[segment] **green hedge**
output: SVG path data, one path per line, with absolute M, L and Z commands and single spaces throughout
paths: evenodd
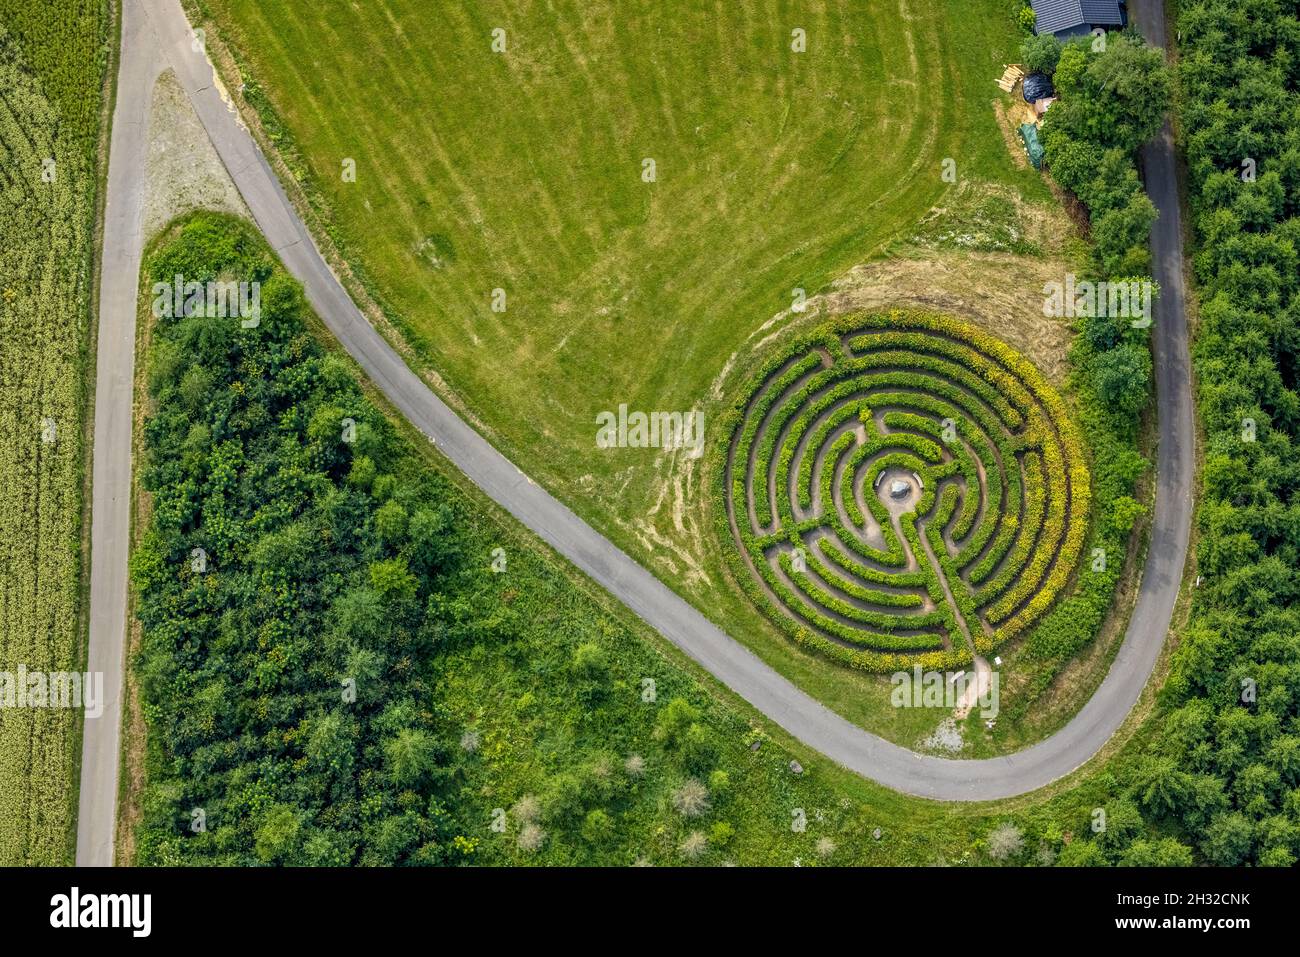
M 718 519 L 732 575 L 793 639 L 856 667 L 876 669 L 916 663 L 898 644 L 897 630 L 914 628 L 918 619 L 939 628 L 948 647 L 927 649 L 928 662 L 969 660 L 962 624 L 980 651 L 1016 636 L 1048 612 L 1068 582 L 1087 532 L 1091 482 L 1078 429 L 1061 399 L 1031 364 L 992 337 L 965 323 L 918 312 L 838 316 L 810 334 L 793 337 L 759 368 L 757 390 L 737 398 L 724 414 L 723 425 L 734 438 L 718 468 L 729 503 Z M 901 516 L 902 542 L 874 483 L 891 467 L 917 473 L 925 487 L 914 511 Z M 784 582 L 768 565 L 767 550 L 777 543 L 797 543 L 820 528 L 833 533 L 835 543 L 808 549 L 809 573 Z M 901 613 L 917 607 L 918 596 L 876 589 L 890 585 L 925 588 L 934 609 L 922 615 Z M 857 489 L 885 539 L 880 548 L 863 537 L 868 522 L 853 490 Z M 952 418 L 958 440 L 945 444 L 941 422 Z M 921 544 L 918 517 L 939 568 L 934 568 Z M 855 417 L 866 429 L 865 443 L 850 426 Z M 775 515 L 768 493 L 769 480 L 777 484 Z M 792 575 L 787 555 L 777 565 Z M 752 484 L 743 474 L 753 460 Z M 919 565 L 908 571 L 909 551 Z M 879 430 L 872 417 L 884 409 Z M 875 606 L 869 611 L 844 598 Z

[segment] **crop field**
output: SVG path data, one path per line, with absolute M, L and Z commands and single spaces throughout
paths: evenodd
M 1072 574 L 1087 529 L 1090 488 L 1081 442 L 1060 398 L 1034 367 L 1003 344 L 967 324 L 935 316 L 897 312 L 846 317 L 779 350 L 740 408 L 722 479 L 727 505 L 724 521 L 734 537 L 737 574 L 798 642 L 854 666 L 875 670 L 968 666 L 974 653 L 988 653 L 1024 631 L 1052 605 Z
M 75 671 L 83 659 L 80 624 L 84 389 L 90 313 L 90 268 L 96 188 L 96 154 L 105 52 L 106 5 L 99 0 L 75 3 L 75 15 L 53 17 L 39 5 L 0 0 L 0 303 L 0 673 Z M 0 711 L 0 864 L 62 864 L 70 861 L 76 802 L 76 767 L 81 711 L 66 708 L 6 707 Z
M 789 640 L 778 617 L 763 613 L 728 572 L 730 537 L 715 534 L 716 479 L 705 467 L 731 439 L 726 412 L 748 385 L 737 377 L 765 360 L 773 339 L 803 335 L 823 317 L 791 309 L 801 296 L 813 297 L 860 262 L 885 254 L 956 198 L 1012 194 L 1024 208 L 1056 206 L 1037 172 L 1017 166 L 998 125 L 993 81 L 1016 55 L 1020 36 L 1005 4 L 992 0 L 875 0 L 865 4 L 491 3 L 449 4 L 433 26 L 416 0 L 352 4 L 192 0 L 192 15 L 208 29 L 209 50 L 279 156 L 347 267 L 340 269 L 391 324 L 406 357 L 518 465 L 774 666 L 852 719 L 897 740 L 912 740 L 917 727 L 888 705 L 889 684 Z M 703 452 L 598 441 L 599 419 L 630 412 L 701 415 Z M 1006 245 L 1007 284 L 1036 252 L 1017 240 Z

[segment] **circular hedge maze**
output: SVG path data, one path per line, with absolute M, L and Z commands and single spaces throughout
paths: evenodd
M 722 480 L 726 512 L 720 516 L 733 573 L 752 597 L 795 640 L 850 665 L 875 670 L 963 665 L 1021 633 L 1048 610 L 1070 581 L 1086 532 L 1091 486 L 1078 432 L 1059 396 L 1027 360 L 973 325 L 945 317 L 907 312 L 847 316 L 785 345 L 756 375 L 757 386 L 732 407 Z

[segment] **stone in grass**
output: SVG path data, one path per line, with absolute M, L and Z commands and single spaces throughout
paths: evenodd
M 750 746 L 750 750 L 753 752 L 757 752 L 761 746 L 761 741 L 755 740 Z
M 882 836 L 882 829 L 878 827 L 873 830 L 872 835 L 875 840 L 880 840 Z
M 793 774 L 799 775 L 803 773 L 803 766 L 796 760 L 791 759 L 789 766 Z

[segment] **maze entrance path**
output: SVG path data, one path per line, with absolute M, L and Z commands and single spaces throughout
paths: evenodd
M 733 569 L 746 590 L 794 640 L 857 667 L 884 670 L 915 664 L 940 667 L 964 665 L 1026 630 L 1050 607 L 1070 581 L 1087 531 L 1090 485 L 1078 432 L 1060 397 L 1028 361 L 975 326 L 947 317 L 910 312 L 844 316 L 783 346 L 757 374 L 755 388 L 734 406 L 722 485 Z

